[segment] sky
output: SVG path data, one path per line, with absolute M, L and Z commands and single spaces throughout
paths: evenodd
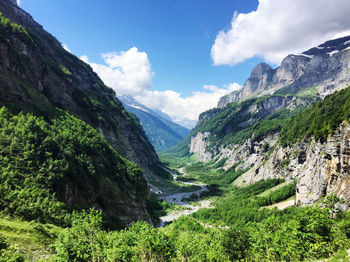
M 189 127 L 193 126 L 200 113 L 216 106 L 220 97 L 241 88 L 253 68 L 260 62 L 266 62 L 276 68 L 284 57 L 291 53 L 299 53 L 330 39 L 350 34 L 350 20 L 348 16 L 350 9 L 350 0 L 121 0 L 21 0 L 19 5 L 33 16 L 33 18 L 58 39 L 66 49 L 90 65 L 106 84 L 114 89 L 118 95 L 130 95 L 146 106 L 159 109 L 168 114 L 174 121 Z

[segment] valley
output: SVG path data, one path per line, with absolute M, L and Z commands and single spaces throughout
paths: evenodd
M 205 92 L 193 92 L 192 97 L 182 98 L 180 93 L 171 90 L 151 91 L 152 69 L 147 54 L 134 47 L 127 51 L 101 54 L 107 65 L 91 63 L 86 55 L 78 57 L 34 20 L 32 16 L 21 8 L 20 1 L 0 0 L 0 261 L 128 261 L 177 262 L 204 261 L 349 261 L 350 235 L 350 35 L 327 41 L 301 53 L 288 54 L 275 69 L 265 62 L 256 65 L 243 85 L 226 83 L 223 89 L 213 85 L 204 85 Z M 217 106 L 198 114 L 196 110 L 212 102 L 210 96 L 216 96 Z M 120 95 L 119 90 L 127 90 L 154 108 L 147 107 L 130 95 Z M 198 115 L 197 125 L 190 130 L 178 124 L 193 123 Z M 114 74 L 106 79 L 114 88 L 107 86 L 101 78 L 107 72 Z M 169 115 L 159 109 L 167 107 Z M 115 89 L 116 83 L 124 88 Z

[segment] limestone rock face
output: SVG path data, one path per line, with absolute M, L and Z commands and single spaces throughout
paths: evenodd
M 243 94 L 242 90 L 238 91 L 235 91 L 231 93 L 220 98 L 217 107 L 219 108 L 223 108 L 227 105 L 231 103 L 236 103 L 242 100 L 243 96 Z
M 212 159 L 213 155 L 214 154 L 208 151 L 207 152 L 207 147 L 209 144 L 208 137 L 210 136 L 210 132 L 200 133 L 200 131 L 197 135 L 191 138 L 190 151 L 192 153 L 196 153 L 199 158 L 203 161 L 208 161 Z
M 221 98 L 218 104 L 218 108 L 222 108 L 233 102 L 238 102 L 243 100 L 252 95 L 257 95 L 257 96 L 273 94 L 273 93 L 290 94 L 297 93 L 301 90 L 312 87 L 317 88 L 320 99 L 336 91 L 347 87 L 350 82 L 350 36 L 326 42 L 318 47 L 315 47 L 301 54 L 292 54 L 283 59 L 280 66 L 274 69 L 266 64 L 259 64 L 253 69 L 249 78 L 245 83 L 241 91 L 235 91 Z
M 237 111 L 233 110 L 232 114 L 236 114 L 234 118 L 239 118 L 243 121 L 236 122 L 225 119 L 221 119 L 221 122 L 225 122 L 225 124 L 221 123 L 219 124 L 224 126 L 221 131 L 224 135 L 229 133 L 236 128 L 243 128 L 250 127 L 274 113 L 284 108 L 293 109 L 299 106 L 303 106 L 306 107 L 312 103 L 309 99 L 291 96 L 271 96 L 263 100 L 244 107 Z M 220 144 L 221 140 L 216 144 L 209 143 L 210 137 L 214 135 L 209 132 L 199 132 L 191 138 L 190 151 L 191 153 L 195 153 L 201 161 L 210 161 L 217 157 L 221 152 L 226 150 L 224 146 Z M 203 113 L 200 115 L 197 127 L 219 114 L 223 112 L 225 109 L 216 108 Z M 231 113 L 226 117 L 229 118 Z
M 240 160 L 247 159 L 251 165 L 251 169 L 236 180 L 235 184 L 241 186 L 245 184 L 252 184 L 262 179 L 277 178 L 283 178 L 288 180 L 297 179 L 297 186 L 296 203 L 301 206 L 306 205 L 313 205 L 321 198 L 327 195 L 334 193 L 346 201 L 345 208 L 348 209 L 350 205 L 350 138 L 350 125 L 345 123 L 341 125 L 333 136 L 329 137 L 327 141 L 323 143 L 311 139 L 297 144 L 292 147 L 284 148 L 278 146 L 269 157 L 260 150 L 247 156 L 243 156 L 243 159 L 233 159 L 232 163 Z M 271 146 L 277 146 L 272 140 L 267 138 L 262 142 L 267 143 Z M 228 155 L 237 155 L 236 151 L 225 154 Z M 244 144 L 242 148 L 247 147 Z

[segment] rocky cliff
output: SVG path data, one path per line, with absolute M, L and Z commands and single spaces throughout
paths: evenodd
M 346 200 L 342 207 L 347 210 L 350 206 L 350 171 L 349 167 L 350 151 L 350 127 L 349 123 L 350 95 L 350 87 L 325 98 L 294 115 L 272 115 L 258 122 L 250 129 L 236 132 L 230 136 L 244 138 L 227 144 L 223 139 L 218 143 L 213 137 L 213 133 L 203 133 L 199 132 L 191 138 L 191 150 L 203 161 L 211 160 L 217 162 L 225 160 L 224 169 L 226 170 L 233 166 L 247 171 L 234 182 L 235 185 L 240 186 L 251 184 L 263 179 L 278 178 L 283 178 L 287 180 L 297 180 L 296 191 L 296 204 L 301 205 L 312 205 L 327 195 L 334 194 Z M 211 121 L 210 120 L 201 124 L 202 125 Z M 210 119 L 215 119 L 216 115 Z
M 279 126 L 274 126 L 273 122 L 277 119 L 283 118 L 293 114 L 302 108 L 305 108 L 314 102 L 314 99 L 291 96 L 285 96 L 274 95 L 270 96 L 265 96 L 258 98 L 254 98 L 248 99 L 241 103 L 233 103 L 222 109 L 213 109 L 201 114 L 197 125 L 191 134 L 189 153 L 194 153 L 202 161 L 214 160 L 221 151 L 225 150 L 224 148 L 237 144 L 242 144 L 246 139 L 251 138 L 257 140 L 263 135 L 259 133 L 259 123 L 267 119 L 264 123 L 271 124 L 272 129 L 267 131 L 273 132 L 278 131 Z M 282 114 L 281 110 L 285 110 Z
M 230 94 L 223 97 L 219 100 L 218 107 L 222 108 L 230 103 L 242 101 L 253 94 L 259 96 L 276 93 L 283 94 L 296 94 L 312 87 L 317 89 L 318 95 L 321 99 L 337 90 L 345 88 L 350 81 L 350 36 L 329 41 L 300 54 L 292 54 L 283 59 L 280 66 L 274 69 L 264 63 L 258 65 L 253 69 L 249 78 L 245 83 L 241 91 L 235 91 Z
M 234 182 L 240 186 L 253 183 L 262 179 L 277 178 L 283 178 L 288 180 L 297 179 L 297 185 L 296 204 L 301 205 L 310 205 L 314 204 L 323 197 L 334 193 L 345 200 L 345 207 L 347 210 L 350 206 L 350 171 L 349 167 L 350 151 L 350 127 L 348 123 L 343 123 L 336 131 L 334 135 L 329 137 L 326 141 L 322 142 L 311 139 L 301 142 L 291 147 L 284 148 L 276 143 L 277 139 L 266 138 L 260 143 L 252 145 L 246 145 L 248 148 L 253 146 L 255 152 L 253 154 L 249 153 L 244 153 L 240 156 L 237 152 L 230 154 L 230 158 L 227 163 L 239 161 L 245 161 L 241 168 L 251 168 Z M 263 150 L 263 145 L 266 143 L 275 148 L 270 155 Z M 239 150 L 246 152 L 242 146 Z
M 250 184 L 263 179 L 274 178 L 297 179 L 297 203 L 301 205 L 313 204 L 323 197 L 330 194 L 335 193 L 346 200 L 345 209 L 350 204 L 348 159 L 349 129 L 347 122 L 347 107 L 343 108 L 348 102 L 348 92 L 336 92 L 349 86 L 350 80 L 350 36 L 326 42 L 299 55 L 288 55 L 277 69 L 272 69 L 268 64 L 260 64 L 255 67 L 242 89 L 221 98 L 217 107 L 201 114 L 197 125 L 191 133 L 188 146 L 189 153 L 193 153 L 202 161 L 225 161 L 224 170 L 236 165 L 240 170 L 249 170 L 235 181 L 236 185 Z M 286 147 L 285 135 L 281 138 L 281 130 L 288 135 L 292 142 Z M 305 115 L 309 109 L 314 113 L 306 119 Z M 300 141 L 294 138 L 304 136 L 309 138 Z M 320 134 L 327 132 L 328 136 L 320 138 Z M 342 108 L 341 111 L 334 112 L 335 107 Z M 340 126 L 339 119 L 346 121 Z M 312 136 L 309 129 L 314 129 Z M 291 122 L 295 126 L 291 129 Z M 323 114 L 329 112 L 328 116 Z

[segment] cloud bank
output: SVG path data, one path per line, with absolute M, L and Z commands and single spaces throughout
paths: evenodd
M 118 53 L 106 53 L 101 55 L 105 64 L 92 63 L 86 55 L 80 57 L 80 59 L 89 64 L 93 69 L 101 78 L 107 86 L 113 88 L 118 95 L 131 95 L 141 103 L 150 108 L 156 108 L 164 112 L 177 122 L 181 124 L 191 120 L 192 122 L 198 119 L 199 114 L 207 110 L 216 106 L 219 98 L 237 89 L 241 88 L 238 84 L 234 83 L 228 85 L 222 88 L 212 85 L 204 85 L 202 91 L 193 92 L 191 96 L 183 97 L 181 93 L 172 90 L 160 91 L 152 90 L 152 79 L 154 75 L 148 56 L 145 52 L 140 52 L 135 46 L 127 51 L 123 51 Z
M 154 74 L 151 69 L 151 64 L 146 53 L 144 52 L 139 52 L 137 48 L 133 47 L 127 51 L 123 51 L 119 53 L 114 52 L 101 54 L 105 64 L 98 64 L 90 62 L 87 56 L 82 56 L 81 59 L 92 67 L 95 72 L 99 75 L 106 85 L 112 87 L 118 95 L 122 95 L 126 94 L 134 96 L 152 87 L 152 78 Z
M 279 64 L 284 57 L 291 53 L 299 53 L 306 50 L 327 40 L 350 34 L 350 21 L 349 17 L 350 5 L 350 0 L 263 0 L 259 0 L 259 4 L 257 10 L 247 14 L 239 13 L 235 13 L 232 20 L 231 28 L 227 31 L 220 31 L 217 36 L 211 51 L 212 58 L 215 65 L 234 65 L 244 61 L 255 56 L 263 57 L 266 61 L 275 64 Z
M 203 91 L 192 92 L 192 96 L 184 97 L 181 96 L 181 93 L 171 90 L 167 90 L 163 92 L 157 91 L 151 91 L 147 90 L 143 93 L 134 97 L 140 102 L 148 107 L 153 108 L 158 108 L 167 114 L 177 122 L 180 123 L 185 119 L 193 120 L 197 120 L 200 113 L 217 106 L 218 100 L 223 96 L 233 91 L 235 87 L 239 84 L 229 85 L 229 88 L 219 88 L 213 85 L 207 85 L 203 86 Z

